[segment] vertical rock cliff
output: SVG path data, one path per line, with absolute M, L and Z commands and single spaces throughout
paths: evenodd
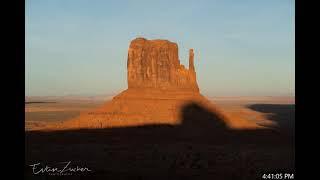
M 189 68 L 187 69 L 180 63 L 178 55 L 178 44 L 165 40 L 149 40 L 142 38 L 136 38 L 130 44 L 128 52 L 127 65 L 128 88 L 113 98 L 112 100 L 101 107 L 88 112 L 84 112 L 77 118 L 66 121 L 53 127 L 58 128 L 66 129 L 73 128 L 106 128 L 161 124 L 180 125 L 186 118 L 184 114 L 185 107 L 191 104 L 196 104 L 204 108 L 218 116 L 227 124 L 231 126 L 256 126 L 254 124 L 239 120 L 233 122 L 228 118 L 216 107 L 208 100 L 200 94 L 196 78 L 196 74 L 194 64 L 194 54 L 193 49 L 189 49 Z
M 194 67 L 194 59 L 193 50 L 190 50 L 189 69 L 187 69 L 182 65 L 180 63 L 178 53 L 178 45 L 174 43 L 167 40 L 147 40 L 143 38 L 137 38 L 132 41 L 129 47 L 127 63 L 127 68 L 128 88 L 148 88 L 168 90 L 172 90 L 193 91 L 198 92 L 199 90 L 196 80 L 196 75 Z

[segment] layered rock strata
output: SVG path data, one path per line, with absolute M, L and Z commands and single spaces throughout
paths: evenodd
M 186 118 L 183 113 L 186 105 L 191 104 L 196 104 L 213 113 L 221 119 L 230 127 L 255 127 L 255 124 L 242 120 L 238 120 L 234 121 L 229 118 L 203 96 L 200 94 L 196 78 L 196 74 L 194 64 L 194 53 L 192 48 L 189 52 L 189 69 L 180 64 L 178 53 L 178 44 L 165 40 L 149 40 L 142 38 L 136 38 L 130 44 L 128 52 L 127 67 L 127 71 L 128 89 L 115 96 L 111 101 L 107 102 L 102 106 L 96 109 L 82 113 L 79 117 L 54 125 L 54 128 L 64 129 L 77 128 L 108 128 L 160 124 L 179 125 Z
M 127 71 L 128 87 L 129 89 L 134 88 L 148 88 L 168 90 L 193 91 L 200 92 L 196 81 L 196 75 L 194 67 L 194 59 L 193 50 L 190 50 L 189 69 L 186 69 L 180 62 L 178 54 L 178 44 L 165 40 L 147 40 L 143 38 L 137 38 L 131 42 L 128 53 L 127 67 L 128 73 Z

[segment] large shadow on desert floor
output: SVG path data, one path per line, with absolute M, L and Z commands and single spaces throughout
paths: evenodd
M 294 172 L 294 145 L 292 136 L 288 135 L 287 131 L 283 132 L 275 127 L 267 129 L 245 130 L 237 130 L 229 129 L 219 115 L 195 103 L 191 103 L 182 108 L 182 124 L 178 126 L 166 125 L 153 125 L 134 127 L 103 129 L 93 129 L 71 130 L 44 132 L 38 131 L 26 132 L 26 148 L 25 152 L 26 158 L 25 174 L 30 179 L 149 179 L 244 179 L 260 179 L 265 171 Z M 92 173 L 73 173 L 75 176 L 68 176 L 32 175 L 32 169 L 27 165 L 37 163 L 55 166 L 58 162 L 71 161 L 71 166 L 84 166 L 92 169 Z M 281 116 L 282 111 L 274 112 L 274 117 Z M 260 111 L 260 105 L 252 107 Z
M 275 123 L 275 125 L 269 127 L 271 127 L 277 129 L 281 130 L 280 131 L 291 135 L 294 136 L 295 128 L 295 105 L 293 104 L 254 104 L 247 106 L 247 107 L 255 111 L 266 113 L 267 118 Z

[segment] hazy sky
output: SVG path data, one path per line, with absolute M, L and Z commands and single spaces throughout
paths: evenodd
M 183 64 L 188 65 L 188 48 L 194 48 L 195 54 L 195 63 L 198 83 L 201 91 L 204 95 L 215 96 L 263 95 L 270 96 L 295 95 L 294 18 L 295 14 L 293 0 L 174 0 L 124 0 L 26 0 L 26 80 L 26 95 L 94 95 L 114 93 L 127 88 L 126 77 L 126 68 L 127 52 L 130 41 L 141 36 L 150 39 L 166 39 L 178 43 L 180 60 Z

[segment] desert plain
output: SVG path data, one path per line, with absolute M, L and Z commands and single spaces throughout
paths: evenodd
M 245 180 L 254 179 L 261 179 L 265 173 L 294 173 L 294 139 L 295 107 L 294 97 L 212 97 L 202 94 L 197 82 L 193 49 L 189 49 L 189 64 L 188 68 L 181 64 L 178 55 L 178 45 L 167 40 L 136 38 L 129 44 L 127 63 L 127 78 L 128 88 L 116 94 L 109 96 L 99 96 L 83 97 L 75 96 L 53 97 L 26 97 L 25 136 L 26 177 L 33 179 L 58 179 L 62 178 L 71 179 L 138 179 L 241 179 Z M 90 171 L 70 171 L 66 173 L 58 172 L 53 168 L 64 162 L 70 162 L 71 166 L 90 168 Z
M 49 122 L 64 121 L 78 116 L 82 112 L 97 108 L 111 99 L 112 95 L 108 96 L 90 97 L 27 97 L 25 107 L 25 127 L 26 134 L 25 138 L 26 150 L 26 177 L 30 179 L 40 179 L 44 176 L 48 179 L 80 179 L 88 176 L 92 179 L 203 179 L 258 179 L 266 172 L 294 172 L 294 135 L 295 113 L 295 97 L 207 97 L 211 101 L 231 117 L 240 117 L 254 122 L 268 128 L 252 130 L 224 130 L 219 126 L 214 126 L 219 128 L 208 128 L 206 122 L 190 126 L 168 126 L 164 125 L 121 128 L 69 130 L 57 131 L 40 131 L 41 127 Z M 72 176 L 33 175 L 29 165 L 39 162 L 53 165 L 65 161 L 70 161 L 76 165 L 81 165 L 91 168 L 93 172 L 81 174 L 76 173 Z M 197 117 L 206 116 L 211 113 L 199 109 L 195 116 Z
M 111 100 L 114 95 L 102 95 L 98 96 L 64 96 L 52 97 L 48 96 L 26 97 L 25 110 L 25 130 L 39 129 L 48 122 L 61 122 L 79 116 L 81 112 L 89 111 L 98 107 Z M 273 120 L 271 117 L 280 113 L 282 116 L 280 120 L 288 123 L 288 126 L 293 126 L 295 118 L 295 98 L 291 96 L 224 96 L 216 96 L 210 97 L 209 95 L 208 99 L 222 109 L 231 116 L 244 118 L 257 123 L 258 124 L 273 125 L 277 126 L 277 121 Z M 287 116 L 283 116 L 284 113 Z

